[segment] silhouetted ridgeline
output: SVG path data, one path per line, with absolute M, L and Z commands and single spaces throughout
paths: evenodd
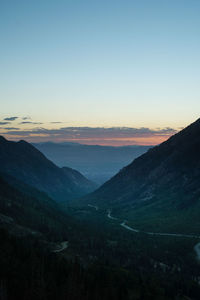
M 95 189 L 96 185 L 87 179 L 77 171 L 66 167 L 64 168 L 59 168 L 49 160 L 38 150 L 30 144 L 24 141 L 15 142 L 9 141 L 2 137 L 0 139 L 0 171 L 4 172 L 38 189 L 43 191 L 56 200 L 63 201 L 81 196 Z
M 198 263 L 196 250 L 199 243 L 199 237 L 154 235 L 128 230 L 119 224 L 126 219 L 129 225 L 158 232 L 163 231 L 200 234 L 199 230 L 200 196 L 199 180 L 200 166 L 200 119 L 166 142 L 150 150 L 120 172 L 95 192 L 77 200 L 74 207 L 67 206 L 65 211 L 61 209 L 65 200 L 70 199 L 69 203 L 73 205 L 73 199 L 94 186 L 78 172 L 69 168 L 58 168 L 30 144 L 22 141 L 17 143 L 0 138 L 0 300 L 100 300 L 147 300 L 151 299 L 168 300 L 199 299 L 200 291 L 199 279 L 200 267 Z M 60 201 L 54 201 L 49 195 Z
M 159 230 L 159 225 L 163 228 L 170 229 L 170 231 L 183 230 L 189 233 L 193 230 L 199 233 L 200 223 L 199 217 L 200 209 L 200 187 L 199 183 L 200 173 L 200 118 L 197 121 L 173 136 L 163 143 L 149 150 L 144 154 L 133 161 L 131 164 L 124 168 L 116 175 L 97 190 L 91 194 L 85 197 L 83 203 L 87 203 L 99 205 L 99 207 L 112 208 L 116 213 L 124 216 L 133 221 L 133 224 L 137 225 L 144 229 L 150 226 L 156 230 Z

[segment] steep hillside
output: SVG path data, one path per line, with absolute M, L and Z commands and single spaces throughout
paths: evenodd
M 68 299 L 98 300 L 103 299 L 107 300 L 158 299 L 198 299 L 199 291 L 199 266 L 196 262 L 193 251 L 193 247 L 198 242 L 197 238 L 186 240 L 182 239 L 178 242 L 171 238 L 159 239 L 153 236 L 137 235 L 119 226 L 119 221 L 115 220 L 116 224 L 106 216 L 103 210 L 96 210 L 92 207 L 87 206 L 82 209 L 69 208 L 67 213 L 60 211 L 60 205 L 51 199 L 44 193 L 9 175 L 1 173 L 0 178 L 0 295 L 2 299 L 38 300 L 55 299 L 61 300 Z M 67 243 L 67 249 L 62 247 Z M 70 170 L 66 169 L 66 173 Z
M 0 171 L 4 172 L 38 189 L 47 193 L 51 197 L 60 201 L 65 201 L 85 194 L 94 190 L 95 184 L 88 180 L 77 171 L 67 168 L 60 168 L 58 167 L 44 156 L 41 152 L 25 141 L 14 142 L 8 141 L 4 138 L 0 136 Z
M 86 203 L 94 203 L 103 207 L 111 208 L 130 217 L 135 220 L 140 218 L 140 223 L 145 223 L 144 218 L 148 217 L 156 218 L 156 216 L 164 223 L 164 216 L 168 218 L 173 215 L 175 220 L 177 217 L 177 212 L 181 214 L 183 219 L 188 211 L 192 210 L 192 215 L 188 216 L 190 219 L 194 212 L 199 205 L 200 197 L 200 186 L 199 182 L 200 176 L 200 118 L 198 120 L 160 145 L 153 148 L 143 155 L 136 159 L 129 165 L 123 169 L 109 181 L 93 193 L 86 197 Z
M 49 239 L 61 241 L 68 238 L 68 226 L 71 226 L 71 218 L 61 211 L 56 202 L 49 198 L 46 194 L 35 189 L 11 177 L 0 173 L 0 227 L 3 227 L 8 230 L 14 235 L 21 236 L 34 235 L 45 240 Z

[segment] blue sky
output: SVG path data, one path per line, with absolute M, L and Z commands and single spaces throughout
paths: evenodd
M 54 129 L 51 122 L 63 122 L 65 126 L 79 126 L 104 127 L 125 126 L 137 128 L 143 127 L 148 128 L 167 127 L 178 128 L 186 125 L 199 117 L 200 101 L 200 91 L 199 87 L 200 77 L 200 1 L 196 0 L 140 1 L 103 1 L 53 1 L 49 0 L 19 1 L 0 1 L 0 35 L 1 39 L 0 56 L 0 77 L 1 87 L 0 91 L 1 119 L 15 115 L 21 117 L 30 116 L 35 123 L 43 123 L 43 128 Z M 25 129 L 30 130 L 30 124 L 26 124 Z M 53 126 L 58 130 L 59 124 Z

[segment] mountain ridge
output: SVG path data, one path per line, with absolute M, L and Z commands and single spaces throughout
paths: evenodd
M 193 210 L 196 207 L 199 211 L 200 189 L 199 185 L 200 171 L 200 119 L 199 119 L 161 144 L 149 150 L 144 154 L 136 159 L 98 189 L 89 195 L 83 197 L 82 203 L 88 203 L 97 205 L 104 208 L 112 208 L 116 214 L 126 217 L 134 222 L 137 218 L 137 224 L 145 223 L 147 218 L 156 218 L 162 221 L 176 213 L 182 215 L 182 218 L 188 214 L 188 210 Z M 195 212 L 191 211 L 192 214 L 195 214 L 196 222 L 199 222 Z M 148 225 L 152 222 L 149 221 Z
M 117 147 L 111 146 L 91 145 L 87 145 L 75 143 L 52 143 L 47 142 L 43 143 L 33 143 L 34 146 L 60 167 L 63 167 L 67 162 L 67 166 L 75 169 L 81 172 L 85 176 L 91 180 L 98 183 L 100 185 L 104 183 L 114 175 L 122 168 L 129 163 L 135 158 L 144 153 L 151 147 L 149 146 L 125 146 Z
M 4 137 L 0 139 L 0 171 L 4 172 L 34 187 L 47 193 L 51 197 L 59 201 L 63 201 L 81 196 L 95 189 L 96 185 L 87 179 L 77 171 L 68 168 L 64 169 L 58 167 L 44 156 L 41 152 L 28 142 L 22 140 L 18 142 L 8 141 Z

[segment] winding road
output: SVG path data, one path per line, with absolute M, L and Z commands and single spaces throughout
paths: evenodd
M 181 234 L 175 233 L 167 233 L 149 232 L 141 231 L 137 229 L 131 227 L 126 224 L 128 222 L 125 220 L 119 225 L 121 226 L 127 230 L 137 233 L 141 233 L 150 235 L 163 236 L 179 237 L 192 238 L 196 238 L 200 239 L 200 236 L 198 235 Z M 196 253 L 196 257 L 199 262 L 200 260 L 200 242 L 194 246 L 194 250 Z M 112 210 L 110 209 L 108 209 L 107 212 L 107 217 L 112 220 L 120 220 L 117 218 L 112 216 L 111 214 Z M 97 210 L 100 208 L 97 206 L 92 205 L 88 204 L 88 206 L 95 208 Z
M 200 236 L 196 235 L 181 234 L 171 233 L 165 233 L 149 232 L 141 231 L 133 228 L 127 225 L 126 226 L 126 221 L 125 221 L 120 224 L 120 225 L 128 230 L 133 231 L 139 233 L 144 233 L 150 235 L 168 236 L 180 237 L 193 238 L 200 238 Z M 200 252 L 200 249 L 199 250 Z
M 194 250 L 196 253 L 196 257 L 199 262 L 200 260 L 200 243 L 198 243 L 194 246 Z
M 99 208 L 97 208 L 99 207 L 94 205 L 88 204 L 88 206 L 96 209 L 97 212 Z
M 52 251 L 52 252 L 57 253 L 61 252 L 66 249 L 68 248 L 68 241 L 64 241 L 62 242 L 58 245 L 58 249 Z
M 200 238 L 200 236 L 196 235 L 183 234 L 173 233 L 162 233 L 152 232 L 142 231 L 131 227 L 126 224 L 127 221 L 126 220 L 121 223 L 120 222 L 120 227 L 121 226 L 126 229 L 130 231 L 132 231 L 138 233 L 142 233 L 150 235 L 168 236 L 180 237 L 193 238 Z M 108 212 L 109 212 L 107 216 L 108 218 L 117 220 L 118 219 L 112 216 L 111 215 L 111 210 L 108 210 Z M 200 242 L 199 244 L 199 255 L 200 253 Z
M 124 221 L 119 225 L 126 229 L 137 233 L 140 232 L 139 230 L 131 228 L 130 226 L 126 225 L 126 221 Z
M 111 216 L 111 210 L 110 209 L 106 212 L 108 212 L 107 217 L 110 219 L 114 220 L 118 220 L 118 218 Z

